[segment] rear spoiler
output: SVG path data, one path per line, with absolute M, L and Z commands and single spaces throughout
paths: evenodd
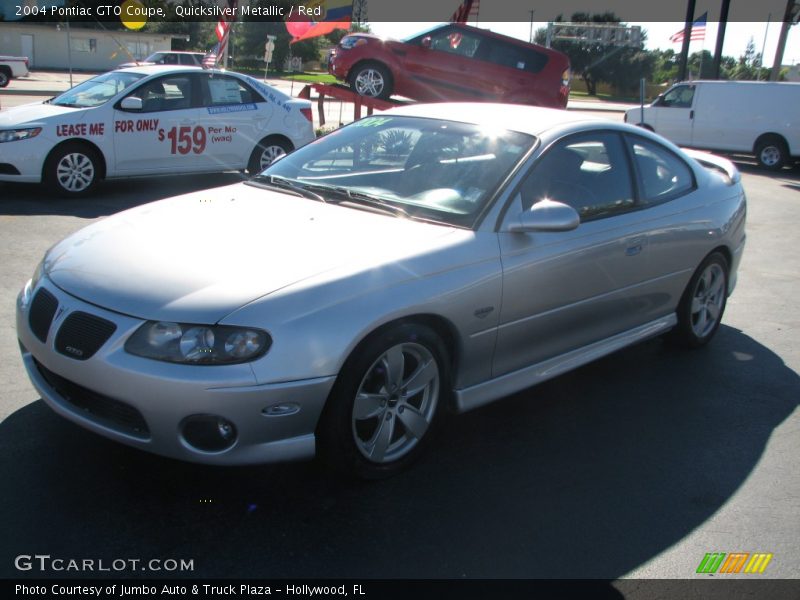
M 741 174 L 734 164 L 729 160 L 719 156 L 710 153 L 692 149 L 685 148 L 681 148 L 682 151 L 702 165 L 705 168 L 719 173 L 723 175 L 729 180 L 731 185 L 738 183 L 741 179 Z

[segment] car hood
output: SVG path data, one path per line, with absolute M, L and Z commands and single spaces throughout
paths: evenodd
M 236 184 L 152 203 L 117 214 L 82 229 L 50 249 L 45 260 L 45 272 L 54 284 L 75 297 L 113 311 L 145 319 L 214 323 L 245 304 L 303 280 L 343 266 L 367 269 L 447 245 L 446 238 L 457 229 L 319 202 L 243 184 Z
M 38 102 L 10 108 L 0 112 L 0 128 L 6 128 L 26 124 L 34 125 L 49 118 L 59 116 L 66 113 L 76 117 L 82 117 L 86 109 L 79 109 Z

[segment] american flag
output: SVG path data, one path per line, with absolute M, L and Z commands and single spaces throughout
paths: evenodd
M 231 22 L 236 17 L 231 17 L 230 22 L 223 15 L 218 22 L 215 31 L 218 42 L 204 57 L 202 63 L 205 68 L 214 68 L 222 59 L 223 63 L 227 53 L 227 45 L 230 32 Z M 235 11 L 238 0 L 227 0 L 227 6 Z
M 704 40 L 705 36 L 707 21 L 707 12 L 692 23 L 690 37 L 690 41 L 700 41 Z M 682 43 L 684 39 L 684 27 L 669 38 L 674 43 Z
M 202 63 L 203 68 L 215 68 L 220 54 L 220 42 L 218 42 L 207 52 L 203 58 Z
M 456 10 L 453 14 L 450 21 L 457 23 L 466 23 L 471 16 L 478 17 L 480 5 L 480 0 L 463 0 L 463 2 Z

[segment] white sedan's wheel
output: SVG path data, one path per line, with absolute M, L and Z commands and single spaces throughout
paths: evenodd
M 48 159 L 46 170 L 46 178 L 51 187 L 57 192 L 66 196 L 79 196 L 85 194 L 93 188 L 99 177 L 99 160 L 95 152 L 88 147 L 78 144 L 70 144 L 57 149 Z
M 263 139 L 254 149 L 248 164 L 248 171 L 253 175 L 260 173 L 280 157 L 289 153 L 294 149 L 291 144 L 283 138 L 274 136 Z

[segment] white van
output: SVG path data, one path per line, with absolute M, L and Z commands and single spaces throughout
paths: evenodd
M 650 105 L 644 107 L 643 116 L 640 107 L 626 111 L 625 122 L 638 124 L 665 137 L 678 145 L 720 151 L 754 154 L 762 167 L 777 170 L 792 162 L 792 157 L 800 157 L 800 83 L 737 81 L 695 81 L 676 84 L 660 96 Z

